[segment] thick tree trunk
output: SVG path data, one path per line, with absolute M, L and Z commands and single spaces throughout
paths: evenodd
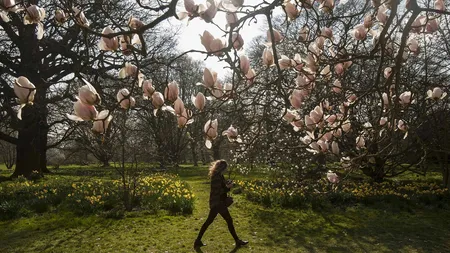
M 19 123 L 20 127 L 18 135 L 18 141 L 16 147 L 16 166 L 12 177 L 24 176 L 27 177 L 34 171 L 38 171 L 40 173 L 48 172 L 47 165 L 46 151 L 47 139 L 46 115 L 41 112 L 36 104 L 32 105 L 26 105 L 22 110 L 22 119 Z
M 19 33 L 22 38 L 19 46 L 21 63 L 19 75 L 27 77 L 36 87 L 36 92 L 34 104 L 27 104 L 22 110 L 22 120 L 19 121 L 18 138 L 16 149 L 17 153 L 16 167 L 12 177 L 16 177 L 20 175 L 27 177 L 34 171 L 43 172 L 48 172 L 47 167 L 47 158 L 46 158 L 48 125 L 47 122 L 47 114 L 48 116 L 46 97 L 48 87 L 43 78 L 40 74 L 43 67 L 39 53 L 38 40 L 35 33 L 36 25 L 28 25 Z

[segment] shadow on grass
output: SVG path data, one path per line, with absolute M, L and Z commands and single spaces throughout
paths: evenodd
M 282 248 L 287 248 L 293 244 L 297 247 L 307 252 L 325 251 L 330 252 L 373 252 L 374 248 L 378 252 L 450 252 L 450 227 L 446 225 L 450 215 L 446 210 L 426 211 L 418 211 L 413 214 L 406 212 L 389 212 L 362 207 L 355 207 L 345 211 L 339 210 L 322 210 L 316 211 L 306 210 L 302 212 L 279 209 L 259 209 L 254 211 L 253 220 L 258 227 L 269 227 L 271 231 L 267 233 L 269 238 L 264 244 L 269 247 L 278 246 Z

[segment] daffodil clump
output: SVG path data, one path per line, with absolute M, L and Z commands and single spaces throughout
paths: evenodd
M 43 180 L 35 182 L 20 178 L 13 181 L 0 184 L 0 215 L 1 219 L 6 219 L 24 216 L 34 213 L 40 213 L 51 211 L 65 210 L 79 214 L 87 214 L 105 212 L 115 209 L 123 209 L 123 203 L 124 190 L 122 182 L 118 180 L 108 180 L 94 179 L 86 181 L 71 181 L 66 178 L 53 178 L 49 176 Z M 139 178 L 132 184 L 133 207 L 140 210 L 145 209 L 155 211 L 162 209 L 177 213 L 192 213 L 194 204 L 194 195 L 187 184 L 179 180 L 176 176 L 167 174 L 157 174 Z
M 137 194 L 137 199 L 139 200 L 140 206 L 150 209 L 165 209 L 173 212 L 192 213 L 194 205 L 194 195 L 187 184 L 179 180 L 176 175 L 166 174 L 156 174 L 156 175 L 142 178 L 138 181 L 136 190 Z
M 269 206 L 277 206 L 297 208 L 322 201 L 341 204 L 372 203 L 399 201 L 405 201 L 412 204 L 426 205 L 434 203 L 437 201 L 446 202 L 450 199 L 450 195 L 449 190 L 435 183 L 421 182 L 415 182 L 411 183 L 390 181 L 379 183 L 359 182 L 345 181 L 339 184 L 333 184 L 324 180 L 320 180 L 316 182 L 301 183 L 291 182 L 276 182 L 261 180 L 254 180 L 250 181 L 237 181 L 237 183 L 242 189 L 248 199 Z

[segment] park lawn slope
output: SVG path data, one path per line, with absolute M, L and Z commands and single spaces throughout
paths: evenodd
M 450 218 L 449 210 L 439 209 L 402 210 L 394 209 L 385 209 L 360 205 L 344 208 L 333 207 L 297 210 L 276 208 L 267 208 L 244 199 L 244 195 L 234 195 L 236 201 L 230 210 L 238 233 L 242 238 L 250 241 L 249 245 L 236 252 L 450 252 L 450 227 L 447 222 Z M 205 170 L 182 168 L 180 172 L 181 179 L 189 183 L 197 199 L 193 215 L 175 216 L 162 211 L 155 214 L 141 211 L 129 213 L 122 219 L 110 219 L 99 216 L 76 216 L 70 213 L 49 213 L 39 216 L 0 222 L 0 252 L 195 252 L 192 248 L 193 242 L 208 213 L 208 203 L 209 185 Z M 223 219 L 219 216 L 207 231 L 203 239 L 207 246 L 202 248 L 202 252 L 232 252 L 234 247 L 232 238 Z

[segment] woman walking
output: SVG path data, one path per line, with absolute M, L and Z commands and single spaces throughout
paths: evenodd
M 211 187 L 209 203 L 210 205 L 210 211 L 208 217 L 205 222 L 202 226 L 200 230 L 197 238 L 194 244 L 194 248 L 205 246 L 201 240 L 203 235 L 208 227 L 214 220 L 218 213 L 226 220 L 228 228 L 236 243 L 236 246 L 242 246 L 248 244 L 248 241 L 244 241 L 240 239 L 237 235 L 234 227 L 232 218 L 228 210 L 226 202 L 227 197 L 227 193 L 234 184 L 231 182 L 227 182 L 224 177 L 223 173 L 227 170 L 227 165 L 226 161 L 222 160 L 217 160 L 210 165 L 209 171 L 209 175 L 211 179 Z

